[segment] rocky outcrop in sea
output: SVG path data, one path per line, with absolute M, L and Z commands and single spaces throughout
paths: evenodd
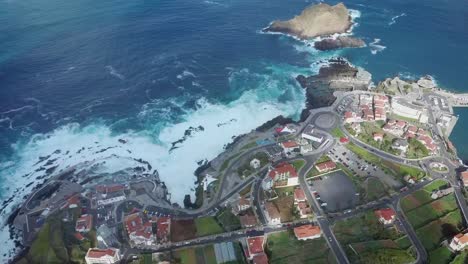
M 315 48 L 322 51 L 339 49 L 344 48 L 359 48 L 364 47 L 367 45 L 366 44 L 362 39 L 353 37 L 345 36 L 340 36 L 336 38 L 328 38 L 318 41 L 315 42 L 314 45 Z

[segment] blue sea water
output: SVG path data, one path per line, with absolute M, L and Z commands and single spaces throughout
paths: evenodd
M 214 158 L 233 137 L 248 131 L 279 114 L 297 118 L 304 105 L 304 93 L 293 78 L 299 73 L 312 74 L 318 70 L 321 60 L 339 55 L 371 72 L 375 81 L 399 74 L 405 77 L 415 77 L 427 74 L 433 75 L 441 86 L 454 91 L 466 91 L 468 64 L 468 5 L 466 1 L 438 0 L 344 1 L 348 7 L 360 13 L 353 34 L 364 39 L 369 47 L 328 52 L 318 52 L 304 43 L 282 35 L 261 34 L 260 30 L 273 20 L 292 17 L 314 1 L 246 0 L 191 0 L 115 1 L 0 0 L 0 198 L 18 200 L 34 186 L 25 185 L 43 174 L 36 169 L 58 166 L 57 171 L 86 161 L 101 162 L 96 172 L 118 172 L 134 165 L 133 158 L 140 158 L 149 161 L 169 187 L 175 201 L 180 201 L 184 194 L 192 192 L 197 161 Z M 171 143 L 183 137 L 186 128 L 201 126 L 205 127 L 170 151 Z M 47 156 L 56 161 L 48 165 L 38 163 L 38 158 Z M 461 136 L 452 138 L 459 148 L 466 143 Z M 11 203 L 0 214 L 3 219 L 15 203 Z M 118 139 L 125 139 L 129 143 L 119 144 Z M 454 133 L 460 135 L 461 131 L 458 125 Z

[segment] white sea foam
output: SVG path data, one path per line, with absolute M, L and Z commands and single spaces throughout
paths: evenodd
M 405 16 L 406 16 L 406 13 L 402 13 L 398 15 L 392 17 L 390 22 L 387 24 L 390 26 L 396 23 L 398 18 Z
M 219 6 L 223 7 L 227 7 L 227 4 L 215 1 L 205 0 L 204 3 L 206 4 Z
M 184 70 L 181 74 L 177 75 L 177 78 L 181 80 L 182 80 L 188 77 L 196 78 L 196 75 L 193 73 L 187 70 Z
M 110 126 L 100 123 L 83 126 L 73 123 L 62 126 L 47 134 L 34 135 L 28 142 L 14 144 L 14 165 L 5 166 L 0 175 L 3 188 L 0 193 L 3 199 L 15 194 L 15 200 L 0 215 L 4 222 L 8 213 L 34 186 L 26 187 L 29 182 L 39 183 L 36 179 L 42 172 L 34 172 L 41 164 L 35 165 L 40 157 L 51 155 L 50 159 L 58 159 L 46 168 L 57 166 L 56 172 L 88 161 L 88 165 L 105 160 L 99 168 L 101 172 L 112 172 L 135 166 L 133 159 L 142 159 L 149 162 L 153 168 L 158 170 L 161 180 L 164 181 L 170 192 L 172 201 L 182 203 L 185 194 L 193 194 L 195 178 L 194 171 L 198 166 L 197 161 L 214 158 L 222 151 L 225 144 L 231 142 L 233 137 L 247 132 L 277 115 L 293 116 L 298 117 L 305 104 L 305 91 L 293 83 L 295 67 L 271 66 L 268 74 L 252 73 L 248 71 L 242 74 L 251 74 L 250 78 L 256 80 L 257 87 L 243 91 L 239 98 L 227 104 L 222 104 L 202 98 L 198 99 L 196 110 L 183 110 L 183 99 L 155 100 L 142 107 L 138 118 L 146 121 L 147 129 L 140 131 L 129 131 L 119 134 L 113 133 Z M 15 247 L 9 237 L 7 227 L 2 227 L 0 234 L 1 244 L 0 255 L 11 251 Z M 204 130 L 192 135 L 170 152 L 171 143 L 183 137 L 186 130 L 190 127 L 203 126 Z M 181 121 L 176 123 L 168 123 L 173 117 L 173 109 L 179 107 L 182 112 Z M 52 154 L 56 149 L 61 149 L 61 153 Z M 125 139 L 127 143 L 119 143 L 119 139 Z M 105 151 L 98 151 L 109 147 L 113 147 Z M 227 122 L 234 119 L 240 122 Z M 226 123 L 222 126 L 216 126 L 220 123 Z M 245 77 L 239 74 L 239 78 Z
M 108 65 L 104 67 L 108 70 L 109 74 L 121 80 L 124 80 L 125 78 L 125 76 L 117 71 L 118 70 L 116 70 L 112 67 L 114 66 Z
M 381 52 L 387 47 L 380 44 L 381 40 L 382 39 L 376 38 L 375 38 L 373 42 L 369 43 L 370 50 L 373 55 L 378 54 L 376 53 Z

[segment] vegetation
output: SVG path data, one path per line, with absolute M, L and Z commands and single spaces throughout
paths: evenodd
M 424 188 L 414 192 L 412 194 L 408 195 L 401 200 L 401 205 L 403 210 L 407 212 L 425 204 L 432 202 L 433 200 L 431 197 L 431 193 L 435 190 L 437 190 L 442 189 L 448 187 L 446 182 L 442 180 L 439 179 L 432 182 L 424 187 Z
M 409 158 L 420 158 L 425 157 L 430 155 L 429 150 L 419 141 L 413 138 L 410 138 L 408 141 L 409 145 L 408 150 L 406 156 Z
M 195 219 L 196 232 L 198 237 L 222 233 L 223 231 L 222 227 L 218 224 L 214 217 L 201 217 Z
M 246 161 L 243 165 L 239 166 L 239 167 L 237 170 L 238 175 L 242 177 L 246 177 L 249 176 L 255 172 L 255 169 L 251 167 L 250 162 L 250 161 L 254 159 L 258 159 L 260 162 L 260 167 L 262 167 L 268 164 L 269 160 L 267 154 L 263 152 L 258 152 L 252 157 Z
M 372 201 L 380 198 L 386 195 L 387 195 L 386 187 L 385 186 L 379 179 L 372 177 L 371 177 L 367 179 L 365 187 L 366 189 L 365 194 L 366 192 L 366 197 L 365 197 L 367 201 Z
M 305 161 L 303 160 L 294 160 L 292 163 L 292 164 L 296 171 L 298 171 L 305 165 Z
M 225 231 L 232 231 L 237 230 L 241 228 L 240 221 L 238 217 L 232 213 L 231 208 L 225 208 L 219 212 L 216 216 L 216 218 L 221 225 Z
M 337 238 L 344 248 L 352 263 L 407 263 L 415 259 L 408 251 L 408 247 L 409 240 L 405 237 L 400 238 L 401 234 L 394 228 L 385 228 L 378 220 L 372 211 L 366 213 L 349 219 L 338 221 L 334 226 L 333 230 Z
M 268 255 L 270 263 L 283 263 L 287 264 L 296 263 L 329 263 L 328 258 L 329 250 L 326 241 L 322 238 L 310 240 L 302 241 L 297 240 L 291 230 L 282 232 L 269 234 L 266 246 L 266 251 Z
M 463 264 L 468 263 L 468 252 L 466 251 L 464 251 L 462 252 L 454 258 L 452 262 L 449 263 L 453 264 Z
M 462 227 L 462 218 L 459 210 L 456 210 L 422 227 L 415 230 L 417 234 L 425 248 L 429 251 L 433 250 L 439 247 L 440 242 L 446 239 L 450 239 L 460 231 Z
M 432 202 L 419 207 L 412 210 L 406 213 L 409 221 L 413 227 L 417 228 L 422 226 L 445 215 L 446 214 L 453 211 L 458 210 L 458 207 L 454 195 L 449 195 L 436 200 Z
M 346 136 L 343 132 L 339 127 L 335 127 L 331 132 L 332 135 L 337 138 L 346 137 Z
M 429 252 L 429 263 L 437 264 L 444 263 L 450 263 L 450 261 L 453 257 L 453 255 L 451 251 L 446 247 L 444 246 L 445 247 L 440 247 L 433 251 Z

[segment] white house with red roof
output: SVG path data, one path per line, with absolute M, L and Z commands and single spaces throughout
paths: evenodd
M 356 112 L 346 111 L 344 114 L 344 123 L 351 123 L 362 122 L 363 120 L 360 114 L 359 116 Z
M 467 187 L 468 185 L 468 171 L 464 171 L 460 173 L 460 178 L 463 182 L 464 186 Z
M 382 141 L 384 136 L 384 134 L 382 133 L 374 133 L 373 135 L 373 139 L 376 141 Z
M 336 169 L 337 167 L 335 163 L 333 161 L 329 160 L 329 161 L 322 162 L 315 165 L 315 168 L 321 173 L 323 173 Z
M 298 176 L 294 166 L 286 162 L 282 162 L 268 172 L 268 177 L 265 177 L 264 184 L 264 189 L 268 189 L 272 187 L 281 187 L 294 186 L 298 185 Z
M 464 249 L 468 246 L 468 234 L 465 234 L 461 233 L 459 234 L 458 234 L 454 237 L 449 245 L 450 248 L 455 251 L 461 251 Z
M 289 141 L 280 142 L 279 145 L 280 146 L 283 148 L 283 152 L 286 153 L 290 153 L 296 150 L 296 149 L 299 150 L 300 146 L 297 142 L 293 140 L 289 140 Z
M 396 215 L 395 211 L 391 208 L 382 208 L 384 209 L 375 210 L 374 212 L 379 221 L 385 225 L 389 225 L 394 223 L 396 216 Z
M 294 233 L 297 239 L 300 240 L 304 240 L 315 239 L 321 237 L 321 230 L 319 226 L 309 225 L 301 225 L 303 226 L 295 227 L 294 229 Z
M 135 213 L 125 217 L 124 224 L 128 234 L 130 241 L 135 245 L 151 245 L 154 243 L 155 239 L 153 232 L 152 223 L 150 222 L 143 222 L 143 220 L 139 213 Z
M 86 214 L 84 214 L 77 219 L 75 226 L 75 230 L 78 232 L 88 232 L 92 229 L 93 225 L 93 220 L 92 215 Z
M 170 240 L 171 218 L 167 217 L 159 217 L 157 221 L 157 225 L 156 226 L 157 228 L 156 233 L 157 239 L 159 243 L 165 243 L 170 241 Z
M 251 260 L 256 256 L 259 255 L 264 254 L 264 247 L 266 240 L 264 236 L 258 236 L 254 237 L 249 237 L 246 239 L 247 251 L 247 258 Z
M 86 264 L 98 264 L 96 263 L 103 264 L 111 264 L 118 263 L 121 259 L 120 254 L 120 250 L 116 248 L 98 249 L 100 248 L 89 248 L 85 257 Z
M 308 203 L 304 201 L 302 201 L 297 203 L 297 207 L 296 207 L 298 211 L 300 219 L 301 218 L 306 218 L 311 215 L 312 212 L 310 207 Z
M 296 188 L 294 191 L 294 202 L 296 203 L 301 202 L 305 202 L 306 200 L 305 194 L 302 188 Z
M 265 201 L 265 217 L 269 225 L 280 225 L 281 223 L 281 217 L 280 213 L 275 205 L 271 202 L 267 201 L 266 203 Z

